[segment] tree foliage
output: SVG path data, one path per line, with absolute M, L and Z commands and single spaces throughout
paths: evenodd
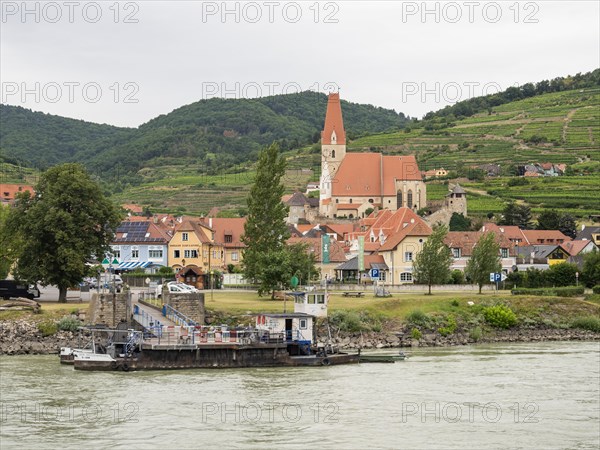
M 467 218 L 462 214 L 454 212 L 451 217 L 449 224 L 449 231 L 469 231 L 471 228 L 471 219 Z
M 450 277 L 450 266 L 452 262 L 452 257 L 451 250 L 443 243 L 448 231 L 445 226 L 440 226 L 435 229 L 425 242 L 421 251 L 416 256 L 413 265 L 413 275 L 419 283 L 428 284 L 428 293 L 431 294 L 431 286 L 434 284 L 440 284 L 446 282 Z
M 499 222 L 500 225 L 517 226 L 522 229 L 529 229 L 532 227 L 531 218 L 531 210 L 529 206 L 525 205 L 520 205 L 512 201 L 507 203 L 502 214 L 502 218 Z
M 489 283 L 489 274 L 500 272 L 501 268 L 499 251 L 500 247 L 496 240 L 495 234 L 491 232 L 487 232 L 482 235 L 473 249 L 472 255 L 467 263 L 466 270 L 466 275 L 471 281 L 479 286 L 479 293 L 481 293 L 483 284 Z
M 247 245 L 244 251 L 243 264 L 245 278 L 259 283 L 259 293 L 262 294 L 272 290 L 283 284 L 288 273 L 288 253 L 285 247 L 289 234 L 285 221 L 287 214 L 287 208 L 281 200 L 284 192 L 284 187 L 281 180 L 285 171 L 285 160 L 280 154 L 278 145 L 274 143 L 262 151 L 259 156 L 255 181 L 247 198 L 248 216 L 242 241 Z
M 559 230 L 564 234 L 572 238 L 575 238 L 577 233 L 577 226 L 575 218 L 571 214 L 558 212 L 557 210 L 545 210 L 539 215 L 536 228 L 539 230 Z
M 108 251 L 114 230 L 121 220 L 120 212 L 102 193 L 98 185 L 92 181 L 85 169 L 80 164 L 65 164 L 51 168 L 42 175 L 35 189 L 35 196 L 30 196 L 28 192 L 19 197 L 9 214 L 6 229 L 19 238 L 21 244 L 18 249 L 15 277 L 25 281 L 56 285 L 60 289 L 59 301 L 66 301 L 66 289 L 77 284 L 88 274 L 87 262 L 96 257 L 100 257 Z
M 600 251 L 595 250 L 585 254 L 583 258 L 583 267 L 581 273 L 581 280 L 585 285 L 587 287 L 592 288 L 593 286 L 600 285 Z

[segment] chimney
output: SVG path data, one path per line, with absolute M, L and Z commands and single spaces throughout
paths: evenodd
M 209 217 L 209 228 L 212 228 L 212 217 Z

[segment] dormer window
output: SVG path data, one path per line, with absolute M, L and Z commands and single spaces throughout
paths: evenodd
M 331 140 L 332 144 L 336 144 L 336 135 L 335 131 L 333 131 L 331 136 Z
M 233 242 L 233 238 L 232 235 L 226 234 L 224 237 L 224 242 L 227 243 L 231 243 Z

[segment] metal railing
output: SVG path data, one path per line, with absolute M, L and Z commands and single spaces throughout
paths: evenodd
M 187 327 L 188 326 L 198 326 L 197 322 L 186 316 L 169 305 L 163 305 L 163 314 L 170 320 L 178 325 Z
M 146 335 L 155 336 L 160 336 L 162 329 L 163 323 L 150 314 L 145 311 L 141 309 L 136 305 L 133 312 L 134 319 L 144 328 Z

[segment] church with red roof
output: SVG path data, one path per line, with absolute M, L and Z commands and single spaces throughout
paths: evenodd
M 414 155 L 392 156 L 385 156 L 380 153 L 346 153 L 346 139 L 339 93 L 330 93 L 328 100 L 324 128 L 321 134 L 322 147 L 319 212 L 322 216 L 332 218 L 338 217 L 361 218 L 366 216 L 365 212 L 370 208 L 388 209 L 392 211 L 405 207 L 415 211 L 426 206 L 426 187 L 424 183 Z

